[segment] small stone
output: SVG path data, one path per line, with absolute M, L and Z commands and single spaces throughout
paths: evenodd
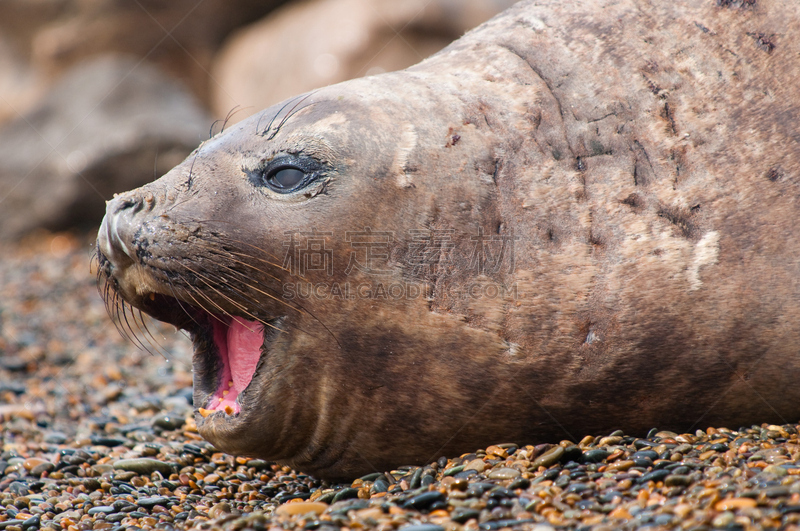
M 370 489 L 370 493 L 373 494 L 385 492 L 387 491 L 389 486 L 383 477 L 379 477 L 379 478 L 375 480 Z
M 43 441 L 48 444 L 53 444 L 58 445 L 65 444 L 68 439 L 66 435 L 60 432 L 49 432 L 43 437 Z
M 464 524 L 471 519 L 477 519 L 480 515 L 480 511 L 469 507 L 456 507 L 452 512 L 450 517 L 454 521 L 460 524 Z
M 438 491 L 431 491 L 416 495 L 406 501 L 403 506 L 406 508 L 410 508 L 418 510 L 426 509 L 436 502 L 445 500 L 446 496 L 442 493 Z
M 531 467 L 535 469 L 541 466 L 548 468 L 559 461 L 564 454 L 564 448 L 560 446 L 555 446 L 538 457 L 532 462 Z
M 598 446 L 611 446 L 619 444 L 622 440 L 622 436 L 617 436 L 611 435 L 613 436 L 602 437 L 598 442 Z
M 481 459 L 474 459 L 467 464 L 464 468 L 464 470 L 474 470 L 480 473 L 484 472 L 486 466 L 485 462 Z
M 729 526 L 734 523 L 735 515 L 731 512 L 726 511 L 721 513 L 715 517 L 712 521 L 712 526 L 716 528 L 724 528 Z
M 770 487 L 764 490 L 763 492 L 766 497 L 771 498 L 782 497 L 790 495 L 790 488 L 786 486 L 777 486 L 773 487 Z
M 488 478 L 493 479 L 502 480 L 513 479 L 518 477 L 522 474 L 519 470 L 511 468 L 500 468 L 492 470 L 488 475 Z
M 655 470 L 651 472 L 645 474 L 640 477 L 637 481 L 639 483 L 647 483 L 648 481 L 652 481 L 656 483 L 665 479 L 670 473 L 669 471 L 661 469 L 663 470 Z
M 93 507 L 87 511 L 87 514 L 91 515 L 91 516 L 99 514 L 110 514 L 115 512 L 115 508 L 112 506 L 97 506 Z
M 779 477 L 783 477 L 788 473 L 786 469 L 780 466 L 774 465 L 769 465 L 764 468 L 762 472 L 766 474 L 772 474 Z
M 443 473 L 444 477 L 452 476 L 463 471 L 465 467 L 465 465 L 458 465 L 445 470 Z
M 607 466 L 607 471 L 612 472 L 618 472 L 627 470 L 635 465 L 632 460 L 624 460 L 622 461 L 616 461 Z
M 489 446 L 486 450 L 486 454 L 490 456 L 497 456 L 496 458 L 504 459 L 509 456 L 506 450 L 495 445 L 493 446 Z
M 139 507 L 143 507 L 147 509 L 152 509 L 154 506 L 159 505 L 165 506 L 170 502 L 169 498 L 161 496 L 155 496 L 151 497 L 140 498 L 135 502 Z
M 163 476 L 168 476 L 174 472 L 173 467 L 167 463 L 153 459 L 145 458 L 136 458 L 117 461 L 114 465 L 114 470 L 123 470 L 137 473 L 141 475 L 149 475 L 156 471 L 160 472 Z
M 226 514 L 231 513 L 231 507 L 229 503 L 225 502 L 221 502 L 213 506 L 208 512 L 209 518 L 218 518 Z
M 686 475 L 674 474 L 667 476 L 664 481 L 665 486 L 669 487 L 682 486 L 686 486 L 690 485 L 692 481 L 690 477 Z
M 158 428 L 164 430 L 176 430 L 181 428 L 185 423 L 185 417 L 178 415 L 160 415 L 154 419 L 152 424 L 154 428 Z
M 715 508 L 718 511 L 730 511 L 745 508 L 753 508 L 757 506 L 756 500 L 749 498 L 731 498 L 729 499 L 722 500 L 716 503 Z
M 359 489 L 353 488 L 344 488 L 336 493 L 332 500 L 333 503 L 345 500 L 353 499 L 358 497 Z
M 52 472 L 55 468 L 54 464 L 50 462 L 44 462 L 37 465 L 30 470 L 31 475 L 39 477 L 46 473 Z
M 439 525 L 433 524 L 418 524 L 414 525 L 408 525 L 400 528 L 400 531 L 445 531 L 445 527 Z
M 91 444 L 97 446 L 106 446 L 111 448 L 124 445 L 128 441 L 124 440 L 126 439 L 103 436 L 99 436 L 93 435 L 90 439 Z
M 617 507 L 609 513 L 608 517 L 612 518 L 625 519 L 627 520 L 633 518 L 629 511 L 623 507 Z
M 38 458 L 29 458 L 23 461 L 23 466 L 27 471 L 31 471 L 35 467 L 41 464 L 48 463 L 48 462 L 42 459 Z
M 461 491 L 465 491 L 469 486 L 469 481 L 465 478 L 456 478 L 453 482 L 450 487 L 453 490 Z
M 589 450 L 583 453 L 582 457 L 582 461 L 586 463 L 599 463 L 605 460 L 611 453 L 606 450 L 601 448 Z
M 296 502 L 292 503 L 287 503 L 280 506 L 275 511 L 278 516 L 288 516 L 303 515 L 311 513 L 317 515 L 321 514 L 329 507 L 327 504 L 318 502 Z
M 531 485 L 531 481 L 529 479 L 522 477 L 518 477 L 508 484 L 508 489 L 512 490 L 519 489 L 527 489 Z

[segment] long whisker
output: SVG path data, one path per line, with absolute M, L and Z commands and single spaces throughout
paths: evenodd
M 265 291 L 264 291 L 248 281 L 250 279 L 244 273 L 223 264 L 219 264 L 231 273 L 238 275 L 240 277 L 237 281 L 242 283 L 246 287 L 278 302 L 287 306 L 291 309 L 300 313 L 309 313 L 301 307 L 297 307 L 285 300 Z
M 150 350 L 148 348 L 135 332 L 128 318 L 128 310 L 129 306 L 123 300 L 120 306 L 122 311 L 121 316 L 122 316 L 122 320 L 125 324 L 130 331 L 132 335 L 128 336 L 130 340 L 140 348 L 145 351 L 150 353 Z M 134 308 L 130 307 L 131 319 L 134 319 L 133 315 L 133 309 Z
M 168 352 L 161 346 L 151 332 L 146 323 L 144 313 L 137 308 L 136 311 L 131 311 L 134 321 L 136 321 L 136 316 L 138 315 L 137 329 L 143 334 L 147 342 L 164 360 L 169 361 L 167 356 Z M 148 347 L 148 351 L 152 354 L 152 353 Z
M 212 281 L 203 275 L 193 270 L 184 264 L 184 267 L 190 272 L 195 275 L 212 290 L 225 299 L 244 313 L 254 321 L 260 322 L 266 326 L 268 326 L 284 333 L 285 331 L 258 317 L 247 311 L 246 307 L 238 303 L 215 287 Z M 219 307 L 220 306 L 212 302 L 215 306 Z
M 186 295 L 193 300 L 195 306 L 199 308 L 205 308 L 205 306 L 201 303 L 192 295 L 192 291 L 197 294 L 203 296 L 209 302 L 217 307 L 221 315 L 226 316 L 230 316 L 227 312 L 213 302 L 199 290 L 187 284 Z M 175 291 L 175 287 L 170 283 L 170 288 L 176 301 L 181 308 L 192 320 L 196 325 L 201 326 L 194 318 L 191 313 L 187 311 L 182 302 Z M 226 325 L 225 321 L 214 312 L 206 312 L 221 323 Z
M 262 273 L 280 283 L 281 279 L 246 262 L 234 258 L 234 256 L 239 256 L 245 258 L 250 258 L 261 261 L 264 263 L 273 267 L 280 268 L 277 265 L 254 256 L 236 252 L 209 244 L 201 240 L 196 240 L 195 244 L 201 246 L 206 249 L 236 263 Z
M 293 101 L 301 96 L 296 96 L 296 97 L 289 99 L 278 111 L 272 118 L 268 124 L 266 128 L 260 135 L 265 136 L 270 130 L 275 120 L 285 108 L 289 106 Z M 259 134 L 257 129 L 255 134 Z M 268 138 L 272 140 L 272 137 Z
M 283 299 L 269 293 L 263 291 L 247 281 L 236 280 L 249 288 L 275 300 L 299 312 L 304 313 L 310 316 L 320 324 L 331 336 L 341 349 L 341 344 L 336 336 L 326 324 L 309 310 L 301 306 L 296 307 Z M 238 253 L 234 251 L 225 250 L 226 257 L 230 258 L 229 254 L 261 261 L 271 266 L 275 266 L 275 264 L 255 256 L 242 253 Z M 248 278 L 244 273 L 231 268 L 222 264 L 219 265 L 243 278 Z M 238 243 L 242 243 L 262 252 L 266 252 L 264 250 L 247 242 L 241 242 L 236 240 L 228 239 L 228 241 L 232 241 Z M 257 271 L 259 270 L 249 264 L 237 261 Z M 286 271 L 286 268 L 280 268 Z
M 281 121 L 272 133 L 266 140 L 271 140 L 277 135 L 281 128 L 287 121 L 289 118 L 295 114 L 295 112 L 299 111 L 298 106 L 302 104 L 305 100 L 312 96 L 316 91 L 311 92 L 298 101 L 293 108 L 289 110 Z M 313 102 L 303 108 L 309 107 L 315 103 Z
M 248 108 L 252 108 L 252 106 L 242 107 L 237 104 L 234 108 L 230 110 L 223 123 L 220 133 L 224 132 L 226 126 L 228 122 L 235 114 Z
M 310 316 L 322 326 L 328 334 L 332 336 L 337 345 L 341 348 L 341 344 L 327 325 L 323 322 L 313 313 L 302 307 L 294 308 L 290 305 L 294 309 L 299 312 Z M 263 292 L 251 284 L 237 279 L 231 279 L 232 282 L 236 282 L 241 284 L 245 287 L 263 293 Z M 317 337 L 316 335 L 303 328 L 295 327 L 295 329 L 308 335 L 313 337 Z M 230 270 L 230 271 L 239 275 L 244 276 L 244 274 L 235 270 Z M 221 280 L 227 283 L 227 280 L 225 276 L 220 276 Z M 281 301 L 288 305 L 289 303 L 285 301 Z M 263 323 L 263 320 L 258 320 Z M 244 295 L 241 292 L 240 295 Z

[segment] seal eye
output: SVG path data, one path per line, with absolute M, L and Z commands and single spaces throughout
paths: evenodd
M 306 175 L 304 171 L 296 167 L 282 167 L 271 171 L 266 175 L 265 180 L 269 187 L 280 193 L 287 193 L 295 190 L 298 186 L 302 184 Z

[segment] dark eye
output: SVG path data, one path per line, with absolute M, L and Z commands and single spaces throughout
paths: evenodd
M 283 167 L 272 170 L 266 175 L 265 180 L 269 187 L 280 193 L 287 193 L 295 190 L 298 186 L 302 184 L 306 177 L 306 173 L 297 167 Z

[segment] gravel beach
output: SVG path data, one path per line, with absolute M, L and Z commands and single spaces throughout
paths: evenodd
M 150 322 L 150 353 L 122 336 L 108 318 L 90 269 L 93 235 L 40 234 L 14 246 L 0 244 L 0 418 L 2 422 L 0 457 L 0 530 L 70 529 L 251 529 L 461 531 L 580 529 L 800 529 L 800 443 L 797 424 L 707 427 L 683 435 L 654 429 L 643 439 L 622 433 L 576 434 L 573 440 L 545 441 L 536 446 L 496 445 L 461 456 L 444 456 L 424 466 L 377 472 L 348 484 L 332 485 L 270 462 L 219 453 L 196 433 L 191 406 L 191 349 L 188 339 L 172 328 Z M 499 414 L 514 415 L 497 403 Z

